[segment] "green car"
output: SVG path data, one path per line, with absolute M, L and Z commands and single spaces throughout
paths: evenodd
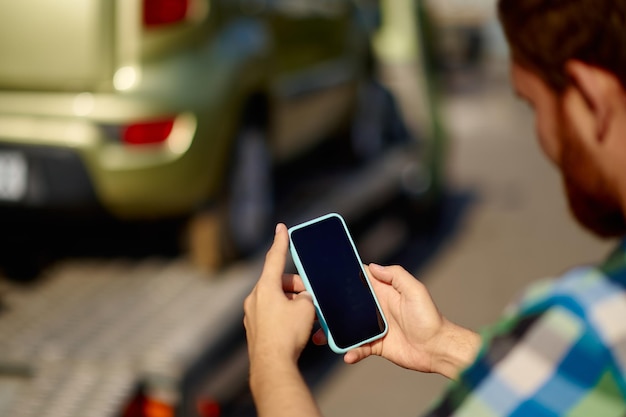
M 202 212 L 206 207 L 219 207 L 216 224 L 219 258 L 227 245 L 240 254 L 257 246 L 265 236 L 273 212 L 271 168 L 303 155 L 352 121 L 360 84 L 370 76 L 372 56 L 366 2 L 345 0 L 23 0 L 0 4 L 0 206 L 34 211 L 77 212 L 101 209 L 119 219 L 162 219 Z

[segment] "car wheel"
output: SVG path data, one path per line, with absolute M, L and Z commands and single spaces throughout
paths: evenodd
M 33 281 L 41 274 L 42 267 L 32 259 L 26 256 L 19 255 L 8 259 L 8 258 L 1 261 L 0 271 L 2 271 L 1 275 L 12 281 L 27 282 Z
M 274 218 L 274 185 L 272 175 L 272 166 L 271 155 L 264 130 L 259 127 L 249 126 L 241 129 L 237 137 L 231 170 L 228 190 L 226 211 L 230 241 L 237 255 L 248 255 L 254 253 L 267 241 Z
M 53 260 L 49 248 L 45 248 L 35 242 L 25 239 L 13 238 L 13 242 L 8 246 L 1 248 L 3 254 L 0 257 L 0 276 L 12 281 L 19 282 L 30 282 L 35 280 L 39 277 L 41 273 Z
M 367 162 L 376 158 L 393 148 L 400 148 L 403 152 L 414 154 L 415 163 L 405 167 L 402 174 L 400 193 L 393 203 L 394 207 L 393 211 L 415 232 L 428 232 L 436 230 L 439 226 L 439 219 L 443 202 L 443 191 L 441 181 L 443 158 L 441 143 L 443 134 L 440 130 L 439 124 L 434 124 L 432 137 L 415 137 L 416 132 L 412 132 L 408 126 L 401 108 L 400 99 L 396 94 L 405 94 L 397 91 L 395 94 L 381 82 L 371 79 L 361 87 L 358 104 L 353 123 L 351 140 L 353 152 L 359 161 Z
M 186 241 L 190 257 L 193 264 L 205 270 L 215 270 L 221 268 L 230 261 L 252 254 L 258 250 L 269 240 L 271 227 L 274 219 L 274 200 L 271 153 L 268 147 L 266 135 L 262 128 L 254 126 L 243 126 L 238 132 L 233 149 L 225 190 L 221 199 L 218 203 L 198 211 L 192 218 L 188 227 Z
M 351 133 L 352 150 L 358 160 L 367 162 L 380 156 L 380 154 L 389 148 L 399 144 L 407 144 L 410 140 L 410 134 L 395 98 L 391 92 L 378 81 L 371 79 L 361 85 L 358 96 L 358 102 L 352 124 Z

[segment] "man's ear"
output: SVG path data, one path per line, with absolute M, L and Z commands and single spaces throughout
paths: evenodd
M 611 73 L 605 70 L 595 66 L 587 64 L 577 60 L 571 60 L 566 63 L 565 71 L 574 82 L 574 86 L 581 95 L 589 111 L 593 114 L 596 126 L 595 130 L 598 139 L 602 140 L 606 134 L 612 121 L 612 117 L 616 116 L 615 106 L 623 103 L 623 96 L 624 92 L 617 78 Z

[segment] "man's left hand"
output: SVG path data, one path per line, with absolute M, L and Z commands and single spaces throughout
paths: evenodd
M 283 273 L 285 268 L 289 239 L 287 229 L 284 224 L 279 224 L 276 228 L 274 242 L 267 254 L 262 274 L 257 284 L 244 303 L 244 319 L 249 355 L 252 362 L 260 358 L 275 361 L 283 361 L 287 359 L 296 362 L 307 343 L 311 334 L 315 317 L 315 312 L 311 295 L 306 292 L 300 278 L 296 275 Z

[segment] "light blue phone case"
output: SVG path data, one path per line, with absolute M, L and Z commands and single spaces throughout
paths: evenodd
M 302 279 L 306 289 L 312 296 L 317 315 L 321 326 L 327 337 L 329 346 L 335 353 L 342 354 L 350 350 L 378 339 L 384 337 L 388 330 L 388 325 L 382 309 L 371 285 L 370 279 L 366 272 L 353 240 L 347 228 L 345 221 L 342 216 L 337 213 L 330 213 L 292 227 L 288 229 L 290 240 L 290 251 L 295 265 Z M 384 323 L 384 331 L 380 334 L 356 344 L 344 348 L 337 346 L 332 335 L 329 330 L 323 313 L 320 308 L 315 294 L 295 248 L 291 241 L 291 235 L 293 231 L 300 229 L 320 221 L 330 218 L 331 217 L 337 217 L 340 221 L 345 231 L 362 271 Z

